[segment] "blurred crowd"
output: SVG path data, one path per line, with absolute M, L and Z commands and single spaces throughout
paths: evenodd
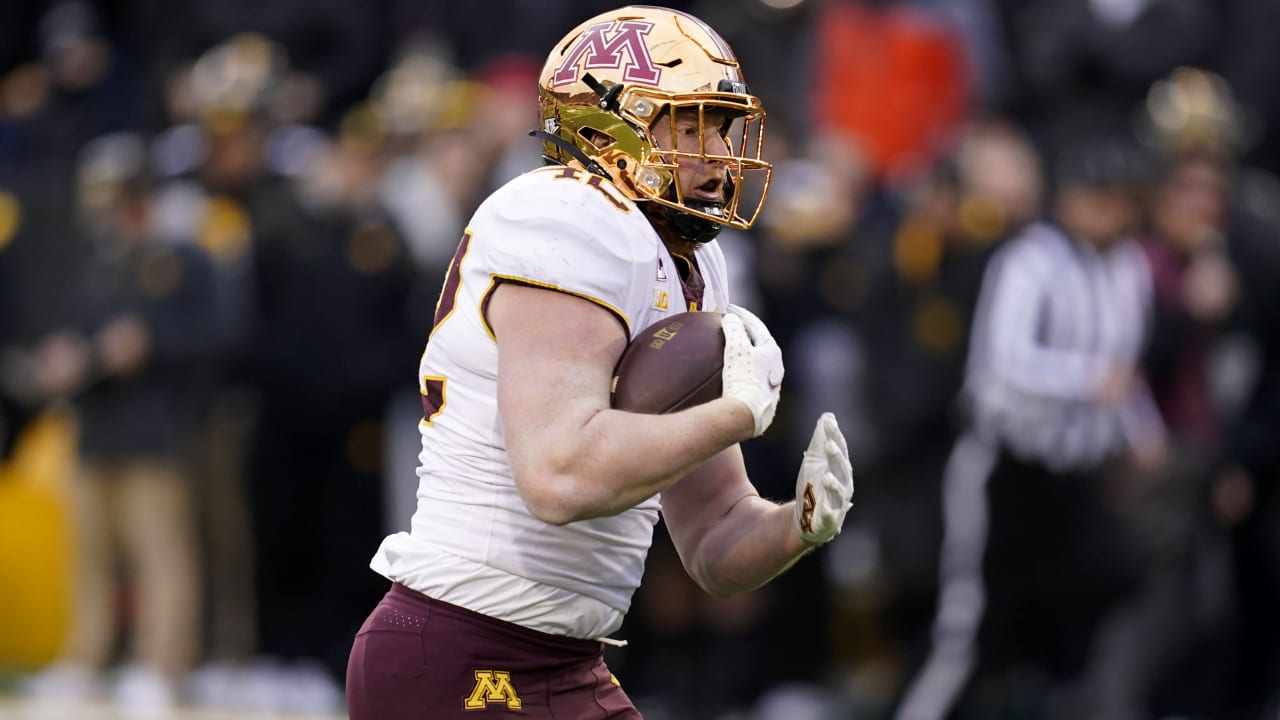
M 760 313 L 783 347 L 789 372 L 774 430 L 743 448 L 762 495 L 788 497 L 808 418 L 834 408 L 849 439 L 859 491 L 842 536 L 768 588 L 725 601 L 701 596 L 661 534 L 610 667 L 652 720 L 712 718 L 906 717 L 903 699 L 939 639 L 944 536 L 955 531 L 942 482 L 954 445 L 973 417 L 964 395 L 970 331 L 992 255 L 1035 221 L 1094 227 L 1110 206 L 1071 199 L 1072 186 L 1123 192 L 1136 208 L 1114 232 L 1139 246 L 1152 301 L 1146 321 L 1118 331 L 1105 305 L 1092 321 L 1141 351 L 1108 392 L 1148 391 L 1159 413 L 1160 438 L 1118 458 L 1101 493 L 1071 499 L 1119 530 L 1102 555 L 1045 558 L 1070 576 L 1120 575 L 1100 600 L 1065 581 L 1030 600 L 1051 619 L 1056 608 L 1094 602 L 1098 612 L 1069 630 L 1079 658 L 1065 664 L 1033 628 L 1004 665 L 980 669 L 956 703 L 952 718 L 1276 718 L 1280 709 L 1280 193 L 1280 5 L 1270 0 L 684 0 L 666 3 L 702 17 L 730 41 L 768 112 L 765 153 L 776 169 L 762 219 L 750 232 L 725 231 L 720 238 L 736 274 L 735 301 Z M 572 25 L 617 3 L 594 0 L 44 0 L 0 5 L 0 452 L 11 453 L 31 420 L 53 412 L 74 420 L 78 445 L 72 512 L 78 558 L 67 647 L 46 667 L 23 667 L 22 693 L 61 698 L 98 693 L 144 708 L 181 702 L 296 710 L 338 710 L 350 638 L 387 587 L 367 564 L 385 533 L 406 528 L 414 503 L 420 406 L 414 374 L 444 273 L 471 211 L 491 188 L 538 164 L 536 78 L 547 49 Z M 1115 174 L 1089 166 L 1118 141 L 1132 150 Z M 1015 622 L 992 605 L 983 630 Z

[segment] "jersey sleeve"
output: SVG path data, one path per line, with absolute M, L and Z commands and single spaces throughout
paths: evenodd
M 609 194 L 605 188 L 581 182 L 580 178 L 559 176 L 554 168 L 531 173 L 492 196 L 472 219 L 472 230 L 482 269 L 491 276 L 491 287 L 501 282 L 515 282 L 552 289 L 589 299 L 617 316 L 630 336 L 636 319 L 651 300 L 657 255 L 657 239 L 635 205 Z

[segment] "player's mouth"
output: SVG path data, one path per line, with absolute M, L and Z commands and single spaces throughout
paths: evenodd
M 711 178 L 695 187 L 693 193 L 694 197 L 705 200 L 719 201 L 723 199 L 723 194 L 724 182 L 722 178 Z

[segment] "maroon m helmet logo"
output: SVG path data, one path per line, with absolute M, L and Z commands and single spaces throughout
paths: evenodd
M 588 27 L 553 75 L 552 84 L 557 86 L 577 81 L 580 72 L 579 63 L 586 56 L 585 69 L 616 69 L 623 66 L 622 50 L 626 51 L 628 64 L 623 74 L 623 81 L 657 85 L 661 72 L 654 64 L 643 38 L 653 27 L 653 23 L 636 20 L 624 20 L 598 23 Z

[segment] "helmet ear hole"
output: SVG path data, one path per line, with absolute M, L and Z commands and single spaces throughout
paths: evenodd
M 598 149 L 604 149 L 616 144 L 617 140 L 614 136 L 606 132 L 589 127 L 583 127 L 579 129 L 578 134 L 587 142 Z

